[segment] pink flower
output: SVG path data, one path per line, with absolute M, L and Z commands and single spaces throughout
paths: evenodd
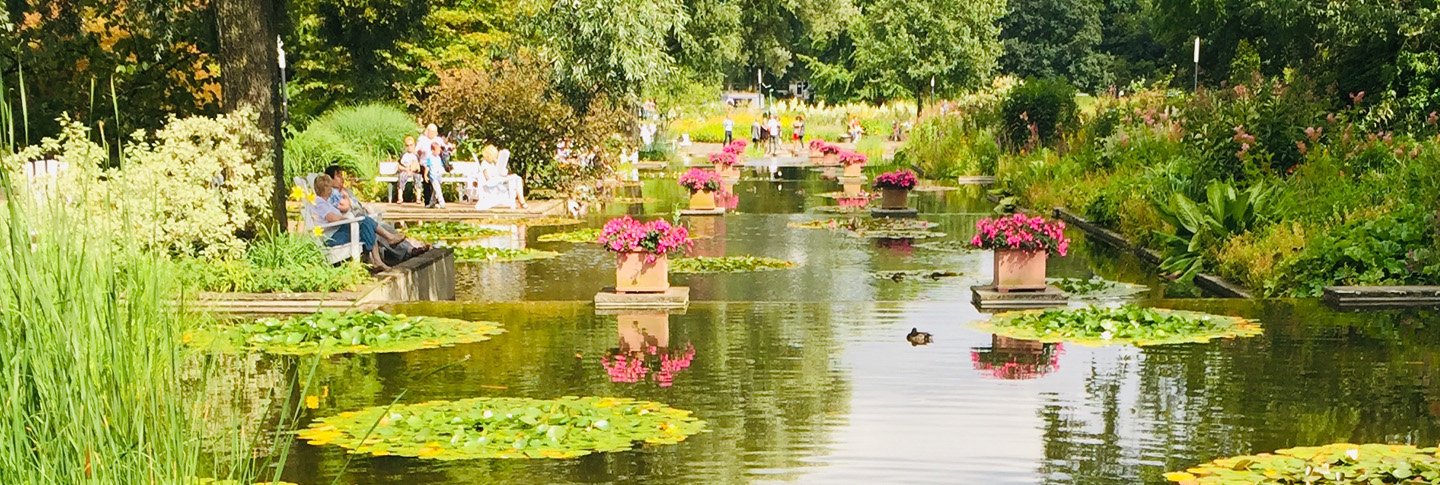
M 702 190 L 715 191 L 719 189 L 721 181 L 720 176 L 716 173 L 712 171 L 696 168 L 692 168 L 679 177 L 678 183 L 692 192 L 697 192 Z
M 874 186 L 877 189 L 892 189 L 909 190 L 914 188 L 918 183 L 918 178 L 914 172 L 909 170 L 898 170 L 881 174 L 875 179 Z
M 1065 224 L 1059 221 L 1050 221 L 1038 216 L 1032 217 L 1021 214 L 1015 214 L 1010 216 L 980 219 L 975 225 L 977 233 L 970 241 L 971 246 L 980 249 L 1003 249 L 1044 250 L 1063 256 L 1068 252 L 1069 241 L 1064 234 Z

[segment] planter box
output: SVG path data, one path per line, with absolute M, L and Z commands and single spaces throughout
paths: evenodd
M 716 204 L 715 195 L 713 191 L 706 190 L 692 191 L 689 201 L 689 208 L 692 210 L 712 210 L 716 208 Z
M 896 189 L 886 188 L 882 189 L 881 208 L 886 209 L 905 209 L 908 205 L 908 195 L 911 190 L 905 189 Z
M 844 166 L 843 176 L 848 177 L 863 177 L 863 165 L 857 164 L 853 164 Z
M 620 293 L 658 293 L 667 291 L 670 287 L 668 280 L 668 258 L 664 255 L 658 256 L 653 264 L 645 264 L 646 253 L 618 253 L 617 259 L 615 292 Z
M 1046 268 L 1048 253 L 1042 250 L 996 250 L 994 256 L 994 285 L 999 292 L 1020 291 L 1039 291 L 1046 289 Z

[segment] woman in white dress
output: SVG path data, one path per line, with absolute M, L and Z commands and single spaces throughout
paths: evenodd
M 476 210 L 487 210 L 495 207 L 518 208 L 525 208 L 523 181 L 517 176 L 508 173 L 509 150 L 499 151 L 493 146 L 486 146 L 482 151 L 482 160 L 476 177 Z

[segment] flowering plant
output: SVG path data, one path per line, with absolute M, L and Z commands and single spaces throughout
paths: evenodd
M 1068 252 L 1069 241 L 1064 234 L 1065 223 L 1058 221 L 1049 221 L 1039 216 L 1032 217 L 1017 213 L 1010 216 L 995 218 L 985 218 L 976 222 L 977 233 L 969 243 L 973 248 L 993 250 L 1002 249 L 1027 250 L 1043 250 L 1063 256 Z
M 738 157 L 736 153 L 728 151 L 723 151 L 721 152 L 709 154 L 709 161 L 713 164 L 729 167 L 738 163 Z
M 823 151 L 823 148 L 829 144 L 822 139 L 816 138 L 811 141 L 808 146 L 811 151 Z
M 643 223 L 628 216 L 610 220 L 605 224 L 597 241 L 609 251 L 620 253 L 646 253 L 646 264 L 653 263 L 658 257 L 676 251 L 688 250 L 692 243 L 689 238 L 687 229 L 682 226 L 670 224 L 663 220 L 655 220 Z
M 725 146 L 723 150 L 738 154 L 743 152 L 747 147 L 749 143 L 744 140 L 735 140 Z
M 840 153 L 841 148 L 837 145 L 826 143 L 819 147 L 819 151 L 824 155 L 834 155 Z
M 865 165 L 868 161 L 868 157 L 865 155 L 858 152 L 850 151 L 845 151 L 840 153 L 839 158 L 841 164 L 846 166 L 855 165 Z
M 719 175 L 713 171 L 696 168 L 692 168 L 679 177 L 678 184 L 694 192 L 705 190 L 708 191 L 715 191 L 719 189 L 721 180 Z
M 898 170 L 879 174 L 874 183 L 875 189 L 888 189 L 911 190 L 917 185 L 918 179 L 915 173 L 909 170 Z

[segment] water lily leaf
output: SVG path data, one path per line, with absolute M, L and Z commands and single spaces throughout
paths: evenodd
M 1140 346 L 1203 342 L 1220 338 L 1250 337 L 1261 334 L 1262 330 L 1256 322 L 1245 318 L 1211 315 L 1202 313 L 1125 305 L 1118 307 L 1094 307 L 1020 311 L 998 315 L 978 325 L 983 330 L 1007 337 L 1046 342 L 1070 342 L 1082 345 L 1131 345 Z
M 729 273 L 767 271 L 793 268 L 797 265 L 792 262 L 773 258 L 746 256 L 732 256 L 728 257 L 698 257 L 674 259 L 670 261 L 670 272 L 680 274 L 713 273 Z
M 400 352 L 482 341 L 502 332 L 497 323 L 477 322 L 428 317 L 411 317 L 373 312 L 322 312 L 316 314 L 279 319 L 273 318 L 262 319 L 258 324 L 218 324 L 206 326 L 192 331 L 186 344 L 202 350 L 225 353 L 242 353 L 252 351 L 290 355 Z
M 1440 456 L 1436 456 L 1437 448 L 1419 448 L 1407 445 L 1336 443 L 1318 447 L 1301 447 L 1278 450 L 1273 454 L 1265 453 L 1219 459 L 1190 468 L 1183 472 L 1170 472 L 1163 475 L 1166 480 L 1183 484 L 1208 485 L 1222 485 L 1234 483 L 1433 483 L 1435 478 L 1440 477 Z

